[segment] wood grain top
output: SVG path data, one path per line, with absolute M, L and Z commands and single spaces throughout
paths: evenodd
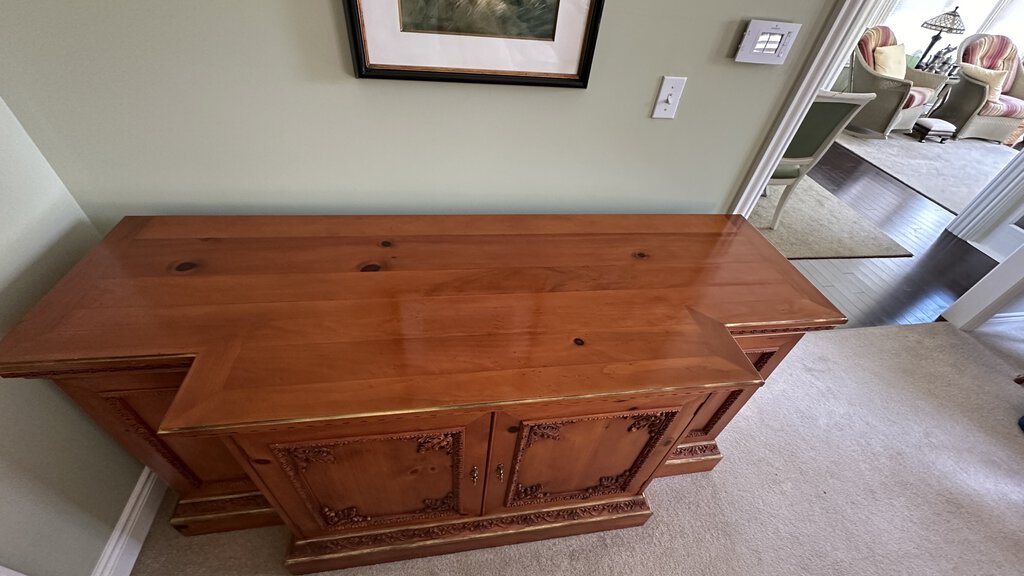
M 846 319 L 742 217 L 721 215 L 552 215 L 548 216 L 187 216 L 126 218 L 0 342 L 0 375 L 8 377 L 193 365 L 161 430 L 205 430 L 246 424 L 345 417 L 619 393 L 750 381 L 758 378 L 729 334 L 835 325 Z

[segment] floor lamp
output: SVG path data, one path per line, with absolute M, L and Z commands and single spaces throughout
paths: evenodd
M 925 64 L 927 55 L 940 39 L 943 32 L 954 34 L 961 34 L 965 31 L 965 27 L 956 7 L 953 11 L 946 12 L 928 20 L 922 24 L 922 28 L 938 31 L 931 39 L 930 43 L 922 55 L 916 66 L 919 69 L 923 69 Z

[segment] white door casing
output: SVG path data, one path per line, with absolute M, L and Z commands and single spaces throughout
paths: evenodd
M 949 307 L 942 316 L 960 329 L 967 331 L 973 330 L 997 313 L 1018 296 L 1024 292 L 1024 247 L 1020 247 Z
M 1024 232 L 1013 225 L 1024 211 L 1024 153 L 1018 155 L 993 178 L 961 213 L 946 227 L 950 232 L 971 243 L 999 262 L 1006 259 L 1010 254 L 1024 243 Z
M 754 164 L 733 204 L 732 213 L 749 217 L 758 199 L 809 109 L 815 96 L 822 87 L 834 80 L 835 75 L 854 48 L 865 26 L 874 16 L 882 0 L 841 0 L 834 10 L 831 24 L 815 56 L 807 66 L 800 83 L 787 101 L 785 111 L 777 121 L 772 134 L 760 151 L 760 160 Z

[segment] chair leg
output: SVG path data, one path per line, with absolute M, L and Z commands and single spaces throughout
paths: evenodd
M 776 227 L 781 216 L 783 208 L 793 191 L 799 183 L 801 179 L 798 179 L 785 187 L 780 197 L 776 207 L 770 224 L 768 228 L 774 230 Z

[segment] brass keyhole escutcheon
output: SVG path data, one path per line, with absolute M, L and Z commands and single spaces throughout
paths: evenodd
M 473 485 L 476 485 L 479 477 L 479 471 L 477 467 L 473 466 L 470 471 L 470 477 L 472 481 Z
M 497 475 L 499 480 L 499 482 L 503 481 L 505 472 L 503 464 L 498 464 L 496 470 Z

